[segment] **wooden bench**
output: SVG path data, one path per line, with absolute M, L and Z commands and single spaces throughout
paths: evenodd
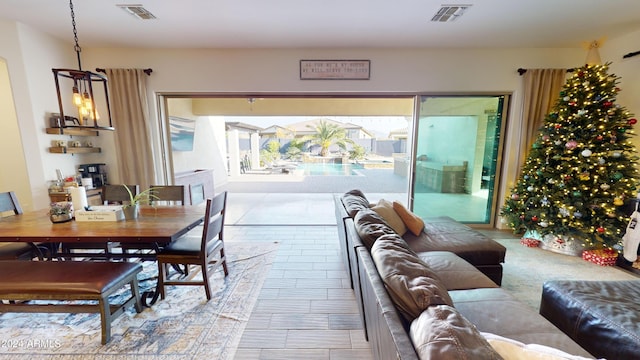
M 0 299 L 10 301 L 0 304 L 0 312 L 57 313 L 100 313 L 102 330 L 102 344 L 108 343 L 110 339 L 112 321 L 125 311 L 126 307 L 133 305 L 139 314 L 142 310 L 137 275 L 142 269 L 141 264 L 125 262 L 27 261 L 10 260 L 0 262 Z M 131 294 L 127 300 L 119 304 L 110 304 L 108 297 L 124 288 L 128 283 Z M 59 303 L 52 301 L 45 304 L 34 303 L 29 300 L 91 300 L 86 302 L 74 303 Z

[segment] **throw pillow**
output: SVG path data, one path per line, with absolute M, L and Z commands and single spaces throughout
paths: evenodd
M 445 304 L 453 306 L 453 303 L 445 287 L 435 273 L 411 250 L 403 239 L 397 234 L 380 236 L 374 244 L 371 250 L 371 256 L 390 296 L 394 304 L 403 317 L 410 323 L 431 305 Z
M 406 226 L 400 217 L 393 208 L 393 204 L 389 201 L 384 199 L 380 199 L 378 203 L 374 206 L 371 209 L 378 213 L 391 227 L 397 233 L 401 236 L 405 234 L 407 230 Z
M 411 323 L 409 334 L 420 359 L 456 360 L 463 359 L 473 360 L 478 359 L 503 359 L 499 353 L 495 351 L 474 325 L 465 318 L 453 307 L 446 305 L 431 306 Z
M 419 217 L 410 211 L 402 204 L 394 200 L 393 204 L 393 208 L 402 220 L 410 232 L 411 231 L 414 235 L 419 236 L 422 232 L 425 225 L 424 221 Z
M 481 334 L 485 337 L 490 345 L 505 359 L 540 360 L 586 360 L 587 358 L 570 354 L 555 348 L 537 344 L 525 344 L 521 342 L 494 334 L 482 332 Z
M 360 238 L 369 251 L 375 242 L 380 236 L 388 234 L 396 234 L 394 230 L 388 225 L 379 214 L 368 208 L 359 211 L 355 216 L 354 221 L 355 228 Z

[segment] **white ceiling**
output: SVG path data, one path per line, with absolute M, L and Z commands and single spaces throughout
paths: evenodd
M 441 48 L 532 47 L 581 47 L 586 42 L 606 37 L 610 38 L 640 29 L 640 0 L 337 0 L 128 0 L 75 0 L 74 5 L 80 47 L 214 48 L 342 48 L 437 47 Z M 68 0 L 0 0 L 0 19 L 15 20 L 70 42 L 74 39 Z M 453 23 L 435 23 L 429 21 L 442 4 L 472 4 L 466 13 Z M 121 9 L 115 4 L 141 4 L 158 18 L 153 20 L 138 20 Z

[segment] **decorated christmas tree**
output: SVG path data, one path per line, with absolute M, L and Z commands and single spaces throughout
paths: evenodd
M 549 235 L 570 237 L 588 248 L 611 248 L 619 244 L 625 231 L 629 218 L 623 207 L 628 200 L 636 197 L 638 178 L 636 166 L 637 156 L 630 139 L 633 134 L 632 127 L 637 121 L 621 106 L 615 103 L 619 89 L 617 85 L 619 78 L 608 74 L 608 64 L 602 65 L 586 65 L 575 70 L 564 86 L 551 112 L 546 116 L 519 176 L 501 211 L 504 220 L 517 233 L 525 233 L 542 238 Z

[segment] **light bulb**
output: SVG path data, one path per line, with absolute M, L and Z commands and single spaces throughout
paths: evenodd
M 73 93 L 72 100 L 75 106 L 78 107 L 82 105 L 82 96 L 81 96 L 77 86 L 74 86 L 73 89 Z
M 83 96 L 83 106 L 89 111 L 93 108 L 92 101 L 92 100 L 87 92 L 85 92 Z

